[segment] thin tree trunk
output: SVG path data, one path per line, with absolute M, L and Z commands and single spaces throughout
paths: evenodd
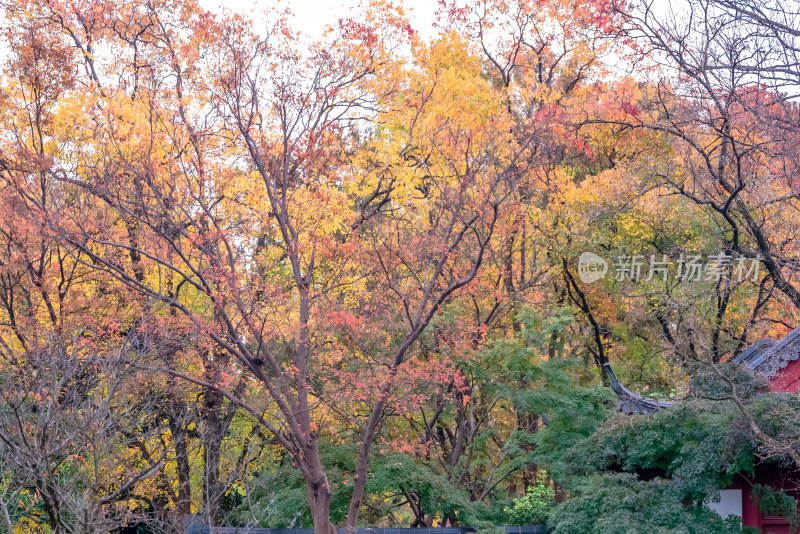
M 220 451 L 225 432 L 222 421 L 218 413 L 221 408 L 222 398 L 217 392 L 207 389 L 205 393 L 205 430 L 203 438 L 204 462 L 203 493 L 204 505 L 210 526 L 219 526 L 221 507 L 221 500 L 224 492 L 219 480 Z
M 321 464 L 316 436 L 312 433 L 303 451 L 302 456 L 303 465 L 300 466 L 305 479 L 309 503 L 311 511 L 315 534 L 339 534 L 337 529 L 330 519 L 330 508 L 331 496 L 330 485 Z
M 172 435 L 175 446 L 175 452 L 177 468 L 178 484 L 177 501 L 175 507 L 178 521 L 177 524 L 182 525 L 184 519 L 190 512 L 191 496 L 190 473 L 190 465 L 188 456 L 187 435 L 185 424 L 181 416 L 177 418 L 170 414 L 169 421 L 170 431 Z

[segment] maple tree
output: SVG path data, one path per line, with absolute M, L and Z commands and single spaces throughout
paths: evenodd
M 346 20 L 336 31 L 331 48 L 313 47 L 308 58 L 285 51 L 298 38 L 285 29 L 275 31 L 281 48 L 252 34 L 237 16 L 218 25 L 205 16 L 194 16 L 186 5 L 188 22 L 151 8 L 131 15 L 123 31 L 115 20 L 97 19 L 101 35 L 112 30 L 123 43 L 130 27 L 139 27 L 132 66 L 113 64 L 128 80 L 117 89 L 104 82 L 100 61 L 92 57 L 88 92 L 75 96 L 76 130 L 84 129 L 96 148 L 72 153 L 68 161 L 54 159 L 46 174 L 82 195 L 77 209 L 56 212 L 18 187 L 18 196 L 47 221 L 49 237 L 77 249 L 76 261 L 144 294 L 151 301 L 143 304 L 155 314 L 177 310 L 182 316 L 170 315 L 171 328 L 190 329 L 209 338 L 212 345 L 198 348 L 211 369 L 198 378 L 185 371 L 165 367 L 164 371 L 203 386 L 249 411 L 292 456 L 305 478 L 317 530 L 328 531 L 330 488 L 317 450 L 318 417 L 325 418 L 320 392 L 309 383 L 325 353 L 317 357 L 317 308 L 324 304 L 351 314 L 347 285 L 395 291 L 403 307 L 394 312 L 400 324 L 390 327 L 386 375 L 374 377 L 379 389 L 365 425 L 350 522 L 356 523 L 372 441 L 384 415 L 397 373 L 410 356 L 409 350 L 446 298 L 475 277 L 504 199 L 503 184 L 510 179 L 499 152 L 486 164 L 470 155 L 470 125 L 455 123 L 445 137 L 437 135 L 450 118 L 430 103 L 432 119 L 416 110 L 421 139 L 428 147 L 409 147 L 404 136 L 375 137 L 376 148 L 392 163 L 366 171 L 361 183 L 350 184 L 343 147 L 354 143 L 362 113 L 399 93 L 395 87 L 376 84 L 375 71 L 392 40 L 410 33 L 400 19 L 380 12 L 379 28 Z M 446 173 L 437 181 L 407 163 L 411 150 L 432 150 L 434 143 L 468 151 L 464 162 L 441 150 L 428 165 Z M 271 406 L 255 408 L 243 400 L 248 377 L 262 382 Z M 495 124 L 487 121 L 483 132 L 474 128 L 475 144 L 495 141 Z M 221 131 L 212 136 L 201 105 L 191 102 L 209 102 Z M 180 41 L 179 28 L 193 31 L 193 38 L 218 32 L 219 39 Z M 423 107 L 433 96 L 407 79 Z M 405 125 L 391 116 L 378 123 L 389 132 Z M 174 80 L 168 87 L 154 85 L 160 72 Z M 372 275 L 360 283 L 352 272 L 366 268 Z M 149 53 L 155 54 L 146 75 L 139 71 Z M 229 157 L 250 163 L 227 167 Z M 429 135 L 425 121 L 440 121 Z M 407 195 L 421 190 L 424 210 L 418 199 Z M 309 202 L 321 208 L 315 214 L 307 211 Z M 400 175 L 385 185 L 387 173 Z M 348 258 L 334 251 L 349 248 Z M 193 71 L 210 73 L 205 80 Z M 395 248 L 395 240 L 411 247 Z M 167 303 L 163 312 L 155 302 Z M 381 41 L 376 32 L 388 32 Z

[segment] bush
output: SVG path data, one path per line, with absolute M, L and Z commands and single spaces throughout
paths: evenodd
M 732 516 L 725 519 L 703 505 L 682 503 L 682 496 L 668 481 L 661 479 L 646 481 L 639 480 L 635 474 L 607 474 L 582 477 L 568 500 L 557 507 L 550 518 L 549 525 L 551 534 L 620 534 L 643 533 L 676 534 L 742 534 L 739 518 Z
M 540 475 L 537 479 L 536 483 L 528 488 L 526 495 L 513 501 L 511 505 L 505 508 L 508 518 L 508 525 L 532 525 L 546 523 L 553 505 L 555 492 L 552 487 L 546 484 L 544 475 Z

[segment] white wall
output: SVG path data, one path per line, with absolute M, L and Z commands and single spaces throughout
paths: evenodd
M 716 512 L 722 517 L 724 518 L 731 515 L 742 517 L 742 489 L 727 489 L 720 491 L 720 502 L 710 502 L 706 503 L 707 507 Z

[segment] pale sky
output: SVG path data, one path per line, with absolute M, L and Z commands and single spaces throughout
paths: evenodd
M 200 0 L 201 5 L 210 11 L 219 12 L 223 7 L 245 14 L 252 12 L 257 13 L 268 7 L 288 6 L 295 15 L 295 28 L 305 33 L 313 39 L 320 36 L 325 25 L 334 23 L 340 18 L 352 16 L 353 8 L 360 4 L 359 0 L 284 0 L 280 2 L 260 0 Z M 413 28 L 426 38 L 433 36 L 436 32 L 433 27 L 438 0 L 395 0 L 395 4 L 403 6 L 406 10 L 406 14 Z

